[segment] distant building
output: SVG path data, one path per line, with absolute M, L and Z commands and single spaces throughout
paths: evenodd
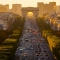
M 12 4 L 12 12 L 20 15 L 21 17 L 22 14 L 21 7 L 22 9 L 21 4 Z
M 8 5 L 4 5 L 0 4 L 0 12 L 8 12 L 9 10 L 9 5 L 7 4 Z
M 54 11 L 54 7 L 56 6 L 56 2 L 49 2 L 49 13 L 55 12 Z
M 43 2 L 39 2 L 38 1 L 37 6 L 39 9 L 39 16 L 40 16 L 46 13 L 50 13 L 54 12 L 55 9 L 53 8 L 56 6 L 56 2 L 49 2 L 49 4 L 44 4 Z
M 7 4 L 3 6 L 7 9 L 7 13 L 9 10 L 9 4 Z
M 44 14 L 47 13 L 49 13 L 49 4 L 45 3 L 47 4 L 43 4 L 43 10 Z
M 42 2 L 38 2 L 37 6 L 39 9 L 39 15 L 40 17 L 43 13 L 43 4 L 45 3 Z
M 60 13 L 60 6 L 56 6 L 56 13 Z

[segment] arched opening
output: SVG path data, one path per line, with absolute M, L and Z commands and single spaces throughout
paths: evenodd
M 27 15 L 28 18 L 33 18 L 33 12 L 28 12 Z

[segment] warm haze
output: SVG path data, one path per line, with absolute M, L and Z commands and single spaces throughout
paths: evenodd
M 33 7 L 36 7 L 37 6 L 37 2 L 44 2 L 45 3 L 54 2 L 52 1 L 56 2 L 57 5 L 60 5 L 60 4 L 59 0 L 0 0 L 0 4 L 8 4 L 11 6 L 9 8 L 13 7 L 11 5 L 13 4 L 17 4 L 15 3 L 20 4 L 22 4 L 22 7 L 31 7 L 29 6 Z
M 0 60 L 60 60 L 60 4 L 59 0 L 0 0 Z

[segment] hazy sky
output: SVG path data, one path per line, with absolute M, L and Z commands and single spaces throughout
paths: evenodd
M 15 3 L 19 4 L 17 3 L 22 4 L 22 7 L 31 7 L 29 6 L 33 7 L 36 7 L 37 6 L 37 2 L 42 2 L 46 3 L 53 2 L 53 1 L 56 2 L 57 5 L 60 5 L 60 0 L 0 0 L 0 4 L 9 4 L 11 9 L 12 4 L 17 4 Z

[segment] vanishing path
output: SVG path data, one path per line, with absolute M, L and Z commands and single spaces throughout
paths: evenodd
M 38 27 L 35 21 L 36 20 L 29 19 L 31 20 L 26 20 L 24 27 L 24 29 L 22 35 L 18 44 L 18 47 L 15 54 L 15 60 L 55 60 L 53 57 L 53 56 L 44 38 L 42 37 Z

